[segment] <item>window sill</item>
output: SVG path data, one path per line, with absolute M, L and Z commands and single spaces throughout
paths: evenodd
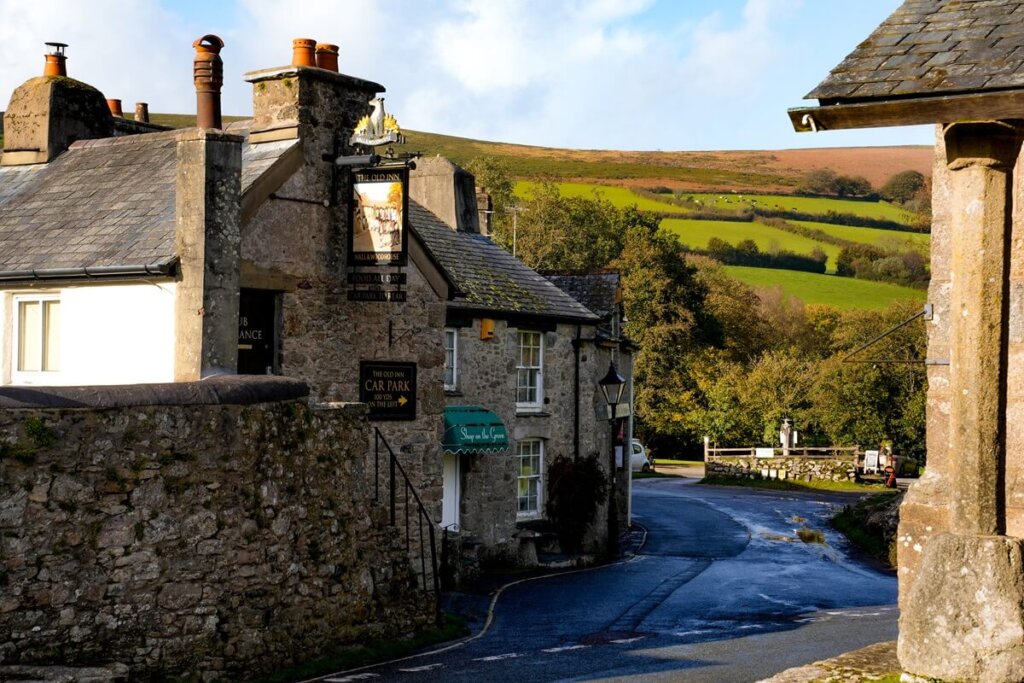
M 445 396 L 460 397 L 464 395 L 463 392 L 457 389 L 453 389 L 445 388 L 444 391 Z
M 516 417 L 550 417 L 551 413 L 541 408 L 527 408 L 517 407 L 515 413 Z

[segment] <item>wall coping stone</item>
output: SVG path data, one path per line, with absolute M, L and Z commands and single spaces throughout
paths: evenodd
M 309 386 L 303 381 L 282 376 L 244 375 L 220 375 L 194 382 L 54 387 L 26 386 L 0 386 L 0 407 L 8 409 L 69 408 L 110 408 L 144 406 L 218 405 L 244 405 L 302 399 L 309 395 Z

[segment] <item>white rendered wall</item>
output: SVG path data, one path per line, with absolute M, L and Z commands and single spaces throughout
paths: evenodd
M 12 369 L 14 296 L 23 292 L 9 291 L 3 294 L 3 384 L 72 385 L 118 384 L 172 382 L 174 375 L 174 315 L 175 283 L 145 283 L 93 285 L 27 290 L 26 294 L 49 292 L 59 293 L 61 304 L 60 371 L 19 377 Z

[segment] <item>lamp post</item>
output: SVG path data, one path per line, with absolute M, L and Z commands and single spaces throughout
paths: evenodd
M 617 372 L 614 362 L 612 361 L 606 374 L 598 383 L 610 408 L 609 418 L 611 453 L 609 464 L 611 486 L 610 487 L 608 517 L 608 544 L 609 554 L 613 556 L 617 553 L 618 531 L 618 517 L 615 485 L 616 481 L 615 472 L 615 426 L 617 407 L 621 400 L 626 380 Z

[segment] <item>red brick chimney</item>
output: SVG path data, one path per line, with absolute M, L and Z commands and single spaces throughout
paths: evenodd
M 194 59 L 194 81 L 197 97 L 197 127 L 222 129 L 221 102 L 220 96 L 223 83 L 223 64 L 218 52 L 224 47 L 224 41 L 215 35 L 207 34 L 193 42 L 196 53 Z
M 112 116 L 123 117 L 122 103 L 120 99 L 111 98 L 107 98 L 106 101 L 109 109 Z

